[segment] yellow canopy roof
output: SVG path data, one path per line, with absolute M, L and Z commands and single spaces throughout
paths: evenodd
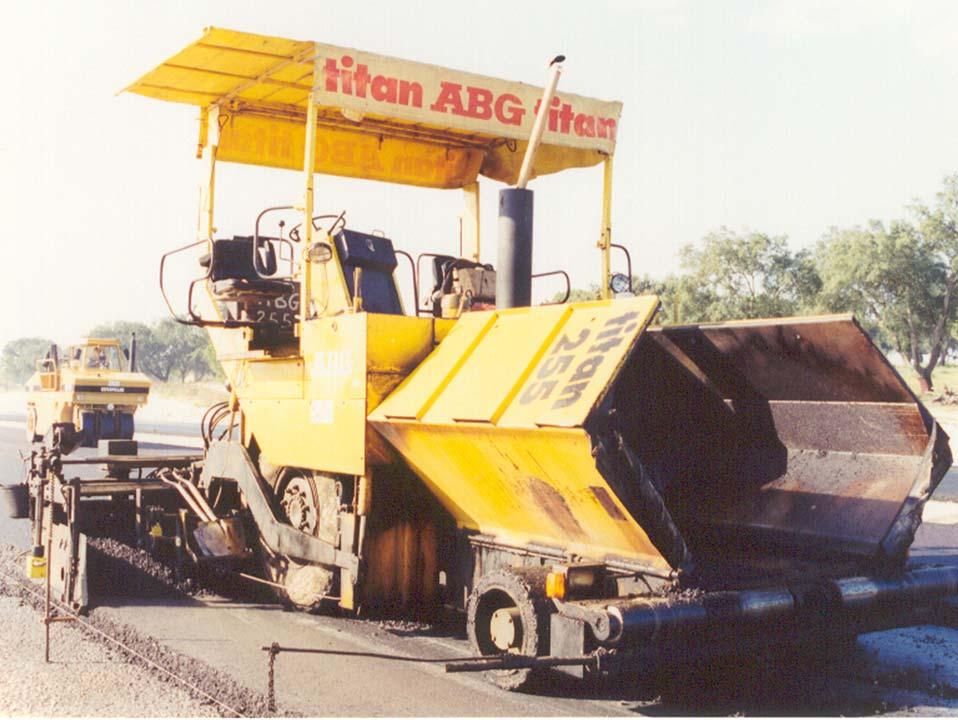
M 299 41 L 208 27 L 201 38 L 127 87 L 126 91 L 158 99 L 220 109 L 218 160 L 302 170 L 307 100 L 312 91 L 319 109 L 319 130 L 314 168 L 317 172 L 431 187 L 454 188 L 474 182 L 478 174 L 509 183 L 515 182 L 542 90 L 532 86 L 310 41 Z M 560 92 L 554 102 L 533 171 L 538 175 L 594 165 L 613 152 L 622 103 L 601 101 Z M 206 127 L 201 123 L 200 144 L 206 144 Z

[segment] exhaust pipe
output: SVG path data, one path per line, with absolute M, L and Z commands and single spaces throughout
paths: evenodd
M 523 160 L 516 187 L 501 190 L 499 199 L 498 248 L 496 282 L 496 305 L 498 309 L 531 306 L 532 247 L 533 237 L 533 191 L 526 188 L 532 172 L 534 158 L 544 131 L 549 108 L 555 93 L 565 57 L 559 54 L 550 62 L 551 74 L 543 93 Z
M 544 130 L 549 108 L 553 99 L 562 70 L 562 63 L 566 59 L 564 55 L 558 55 L 550 62 L 551 74 L 544 91 L 533 126 L 530 138 L 520 171 L 516 187 L 518 189 L 525 189 L 531 175 L 534 157 L 540 143 Z
M 136 335 L 134 331 L 131 335 L 130 351 L 129 362 L 129 368 L 130 372 L 136 372 L 136 350 L 137 348 Z

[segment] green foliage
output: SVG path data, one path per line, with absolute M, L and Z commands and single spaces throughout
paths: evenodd
M 946 177 L 932 207 L 916 202 L 908 208 L 908 216 L 885 225 L 876 221 L 866 226 L 828 230 L 813 251 L 791 251 L 785 237 L 752 232 L 737 234 L 724 227 L 681 249 L 682 273 L 661 279 L 633 277 L 634 291 L 659 295 L 662 305 L 657 322 L 669 324 L 796 315 L 824 311 L 854 313 L 876 342 L 886 350 L 896 349 L 918 374 L 923 391 L 932 388 L 932 371 L 958 350 L 955 334 L 958 322 L 958 178 L 958 174 Z M 587 291 L 573 291 L 571 299 L 592 299 L 598 296 L 597 285 Z
M 15 339 L 9 342 L 3 347 L 0 357 L 0 370 L 5 381 L 20 384 L 24 383 L 34 371 L 36 360 L 45 356 L 53 341 L 45 338 L 33 337 Z
M 588 289 L 572 289 L 567 302 L 574 302 L 591 301 L 601 299 L 601 293 L 599 285 L 592 283 Z M 557 293 L 544 304 L 553 304 L 561 302 L 566 292 L 562 291 Z
M 811 254 L 807 251 L 792 252 L 788 247 L 786 238 L 756 233 L 736 234 L 725 227 L 702 238 L 701 243 L 685 245 L 681 251 L 683 273 L 656 280 L 648 276 L 633 277 L 633 289 L 636 294 L 657 294 L 662 304 L 657 321 L 664 324 L 717 321 L 739 318 L 777 317 L 800 314 L 813 306 L 821 284 Z M 599 286 L 594 284 L 588 290 L 574 289 L 569 301 L 594 300 L 600 297 Z M 563 295 L 557 294 L 550 302 L 558 302 Z
M 820 242 L 816 250 L 816 262 L 822 278 L 822 288 L 819 298 L 820 307 L 829 311 L 852 312 L 865 323 L 879 327 L 886 342 L 898 348 L 907 347 L 909 334 L 914 330 L 920 339 L 936 322 L 935 296 L 939 294 L 945 278 L 944 268 L 926 249 L 924 239 L 914 226 L 897 220 L 886 229 L 882 223 L 874 222 L 866 228 L 832 229 Z
M 725 227 L 706 235 L 700 243 L 686 245 L 681 251 L 681 262 L 686 274 L 677 285 L 681 307 L 680 316 L 682 321 L 715 321 L 736 318 L 780 317 L 797 314 L 814 301 L 820 282 L 809 254 L 805 251 L 791 253 L 785 237 L 753 232 L 739 235 Z
M 117 337 L 127 346 L 133 332 L 137 335 L 137 369 L 160 381 L 167 382 L 175 378 L 182 380 L 189 378 L 197 380 L 216 376 L 220 373 L 207 334 L 198 328 L 181 324 L 168 318 L 157 322 L 150 326 L 142 323 L 122 321 L 97 325 L 90 332 L 90 337 Z
M 679 324 L 705 320 L 704 311 L 713 296 L 706 289 L 694 282 L 688 276 L 672 274 L 662 279 L 655 279 L 648 276 L 633 277 L 633 289 L 636 294 L 656 294 L 660 299 L 661 307 L 655 322 L 662 325 Z
M 952 328 L 958 316 L 955 288 L 958 283 L 958 175 L 946 177 L 933 209 L 916 202 L 909 209 L 910 219 L 893 221 L 887 228 L 880 222 L 872 222 L 867 228 L 832 229 L 818 245 L 814 258 L 823 282 L 818 304 L 829 310 L 854 312 L 868 324 L 874 324 L 880 331 L 882 344 L 893 347 L 908 361 L 919 376 L 924 391 L 932 388 L 932 372 L 951 344 Z

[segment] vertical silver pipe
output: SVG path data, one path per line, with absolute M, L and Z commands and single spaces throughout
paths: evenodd
M 565 60 L 565 56 L 559 54 L 551 61 L 550 66 L 552 70 L 549 80 L 544 90 L 520 171 L 516 187 L 520 189 L 525 189 L 530 178 L 535 154 L 541 141 L 552 100 L 554 96 L 562 69 L 561 63 Z

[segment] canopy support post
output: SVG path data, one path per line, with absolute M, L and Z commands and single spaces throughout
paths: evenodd
M 219 106 L 214 105 L 205 110 L 205 116 L 200 117 L 200 143 L 202 148 L 203 170 L 200 187 L 200 205 L 197 232 L 197 240 L 205 239 L 212 241 L 215 231 L 214 220 L 215 174 L 217 150 L 219 141 Z
M 480 262 L 480 188 L 478 181 L 464 186 L 463 185 L 464 209 L 462 220 L 462 256 L 475 262 Z
M 605 158 L 603 165 L 603 184 L 602 213 L 600 235 L 597 245 L 601 252 L 601 279 L 600 286 L 602 299 L 611 299 L 610 281 L 611 277 L 611 237 L 612 231 L 611 222 L 612 179 L 613 159 L 610 155 Z
M 314 213 L 314 172 L 317 122 L 317 109 L 314 90 L 309 96 L 307 105 L 304 162 L 305 188 L 303 209 L 304 215 L 302 236 L 304 241 L 302 266 L 301 296 L 300 309 L 301 323 L 310 318 L 312 314 L 312 264 L 310 260 L 310 252 L 314 233 L 312 220 Z

